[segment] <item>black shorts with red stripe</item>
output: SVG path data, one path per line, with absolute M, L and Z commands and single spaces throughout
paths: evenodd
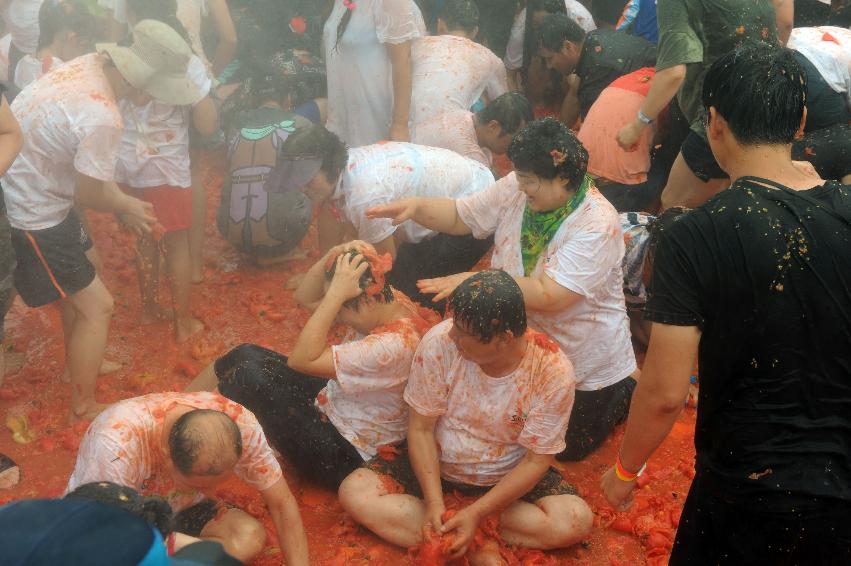
M 65 220 L 55 227 L 34 231 L 25 231 L 12 228 L 11 239 L 17 258 L 17 268 L 14 275 L 15 288 L 29 307 L 40 307 L 70 296 L 88 287 L 94 279 L 96 274 L 94 267 L 85 254 L 94 244 L 73 209 Z

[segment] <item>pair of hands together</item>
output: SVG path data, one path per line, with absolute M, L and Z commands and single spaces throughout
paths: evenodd
M 461 559 L 467 552 L 474 539 L 476 531 L 483 517 L 477 511 L 473 505 L 463 508 L 449 517 L 442 501 L 431 505 L 427 505 L 425 518 L 422 529 L 424 538 L 428 539 L 429 535 L 447 536 L 451 538 L 451 543 L 448 549 L 450 560 Z

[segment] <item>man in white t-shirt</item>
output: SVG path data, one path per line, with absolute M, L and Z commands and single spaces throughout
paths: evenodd
M 839 27 L 821 26 L 822 27 L 799 28 L 793 29 L 786 47 L 802 53 L 818 70 L 821 76 L 828 84 L 833 91 L 844 94 L 851 109 L 851 30 Z
M 534 119 L 533 109 L 526 97 L 519 93 L 505 93 L 493 100 L 484 108 L 475 114 L 468 110 L 452 110 L 419 125 L 412 132 L 412 142 L 421 145 L 448 149 L 491 168 L 493 164 L 493 155 L 504 155 L 514 134 Z
M 155 219 L 150 205 L 121 193 L 113 181 L 123 126 L 117 103 L 124 98 L 143 105 L 153 97 L 179 105 L 197 94 L 182 80 L 191 51 L 178 34 L 164 24 L 147 20 L 134 29 L 134 43 L 130 48 L 109 44 L 98 46 L 98 53 L 82 56 L 26 88 L 11 107 L 21 125 L 25 142 L 20 155 L 2 180 L 18 265 L 15 275 L 15 286 L 28 306 L 37 307 L 56 302 L 60 303 L 65 331 L 66 363 L 72 385 L 71 418 L 90 418 L 103 408 L 95 402 L 95 384 L 106 344 L 113 304 L 111 295 L 97 275 L 85 252 L 93 245 L 74 210 L 75 203 L 97 210 L 117 213 L 130 229 L 138 233 L 150 232 Z
M 335 491 L 345 477 L 386 448 L 391 449 L 406 437 L 409 413 L 402 397 L 416 349 L 422 336 L 431 326 L 409 299 L 386 284 L 385 272 L 390 266 L 389 257 L 379 258 L 369 244 L 358 241 L 340 245 L 318 260 L 307 273 L 295 294 L 295 300 L 314 313 L 302 329 L 289 357 L 256 345 L 244 344 L 227 353 L 199 375 L 189 389 L 194 390 L 218 388 L 223 395 L 245 406 L 256 414 L 269 440 L 302 476 Z M 327 338 L 338 321 L 350 329 L 342 344 L 332 346 Z
M 490 515 L 499 515 L 499 534 L 506 543 L 529 548 L 548 549 L 565 548 L 582 540 L 592 529 L 593 513 L 553 466 L 554 456 L 565 448 L 564 438 L 574 399 L 573 367 L 556 345 L 544 335 L 528 329 L 522 291 L 513 278 L 501 270 L 482 271 L 458 286 L 448 304 L 453 318 L 436 326 L 423 339 L 418 348 L 404 396 L 410 410 L 407 453 L 392 459 L 376 458 L 345 480 L 339 490 L 341 505 L 358 522 L 392 544 L 410 548 L 420 544 L 429 530 L 452 541 L 448 552 L 453 560 L 467 555 L 473 564 L 500 557 L 493 541 L 469 550 L 480 524 Z M 455 491 L 478 499 L 448 519 L 443 494 Z
M 453 198 L 476 194 L 494 183 L 494 176 L 486 166 L 448 150 L 397 142 L 385 142 L 348 150 L 341 140 L 322 126 L 315 125 L 298 130 L 285 141 L 267 186 L 281 187 L 283 191 L 300 190 L 320 209 L 318 223 L 320 248 L 324 251 L 339 243 L 355 239 L 363 240 L 373 245 L 379 254 L 390 253 L 394 258 L 394 267 L 387 279 L 392 285 L 413 299 L 429 306 L 435 306 L 418 292 L 416 279 L 454 273 L 464 264 L 468 270 L 477 263 L 490 247 L 490 241 L 478 241 L 470 236 L 458 237 L 438 234 L 412 222 L 396 225 L 389 220 L 368 218 L 365 213 L 368 208 L 412 195 Z
M 412 64 L 412 92 L 410 121 L 414 129 L 420 125 L 429 123 L 434 117 L 448 111 L 459 110 L 469 110 L 484 94 L 490 101 L 508 91 L 506 70 L 501 60 L 489 49 L 473 41 L 478 31 L 479 12 L 475 2 L 471 0 L 448 0 L 438 19 L 438 35 L 420 38 L 413 43 L 411 54 Z

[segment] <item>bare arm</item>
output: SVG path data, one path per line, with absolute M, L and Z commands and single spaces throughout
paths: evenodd
M 392 66 L 392 77 L 394 101 L 390 134 L 390 139 L 397 141 L 410 141 L 408 126 L 410 112 L 412 89 L 411 40 L 397 44 L 387 44 L 386 46 Z
M 426 417 L 411 409 L 408 435 L 409 455 L 412 466 L 422 490 L 426 507 L 426 515 L 424 527 L 431 526 L 436 532 L 442 528 L 442 515 L 445 510 L 440 474 L 438 448 L 434 433 L 438 417 Z
M 382 255 L 386 253 L 391 255 L 391 256 L 395 261 L 397 250 L 397 248 L 395 240 L 395 236 L 392 235 L 384 240 L 373 245 L 378 255 Z
M 657 449 L 670 432 L 688 397 L 691 372 L 697 355 L 701 332 L 695 326 L 683 327 L 653 323 L 649 347 L 640 380 L 633 396 L 625 435 L 621 444 L 621 461 L 626 471 L 633 473 L 638 471 Z M 607 500 L 617 509 L 629 500 L 635 482 L 624 482 L 619 480 L 612 469 L 603 476 L 602 488 Z
M 23 136 L 19 124 L 11 111 L 4 95 L 0 101 L 0 176 L 4 175 L 14 162 L 20 151 L 23 145 Z
M 529 310 L 541 312 L 560 312 L 568 309 L 580 301 L 583 297 L 561 285 L 545 274 L 540 277 L 519 277 L 515 278 L 523 293 L 526 306 Z
M 332 248 L 344 241 L 346 230 L 346 223 L 336 218 L 332 210 L 332 205 L 328 202 L 324 202 L 320 207 L 317 217 L 317 221 L 318 241 L 320 252 L 325 253 Z
M 562 105 L 560 113 L 561 121 L 570 128 L 577 123 L 580 114 L 579 107 L 578 91 L 581 84 L 581 80 L 576 74 L 572 74 L 565 78 L 566 92 Z
M 467 235 L 472 233 L 471 229 L 460 219 L 454 200 L 445 198 L 435 198 L 413 197 L 385 205 L 377 206 L 366 211 L 367 218 L 388 218 L 393 219 L 393 225 L 399 225 L 406 221 L 411 220 L 430 230 L 450 235 Z
M 283 477 L 271 487 L 261 493 L 275 525 L 287 566 L 309 566 L 308 544 L 297 502 Z
M 233 59 L 236 51 L 237 41 L 237 32 L 228 7 L 226 0 L 209 0 L 209 10 L 215 24 L 218 37 L 218 43 L 215 54 L 211 63 L 214 76 L 219 76 Z
M 192 118 L 194 127 L 201 136 L 207 137 L 216 133 L 219 127 L 218 114 L 215 103 L 209 96 L 202 100 L 192 108 Z
M 130 229 L 138 233 L 142 232 L 149 233 L 152 225 L 157 222 L 151 204 L 129 196 L 123 193 L 114 182 L 104 182 L 78 173 L 77 178 L 75 196 L 75 201 L 83 207 L 98 211 L 115 213 L 120 215 Z
M 641 112 L 650 119 L 656 120 L 660 114 L 667 106 L 678 92 L 686 76 L 686 65 L 676 65 L 657 72 L 653 79 L 647 96 L 641 108 Z M 647 125 L 636 117 L 633 121 L 622 128 L 618 134 L 618 141 L 623 149 L 628 150 L 634 147 Z
M 776 12 L 776 23 L 778 38 L 784 47 L 787 43 L 794 25 L 794 0 L 773 0 L 772 3 Z

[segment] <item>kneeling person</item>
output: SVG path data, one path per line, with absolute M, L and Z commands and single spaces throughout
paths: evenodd
M 264 547 L 267 532 L 260 522 L 244 512 L 207 497 L 233 473 L 260 492 L 273 520 L 287 564 L 304 566 L 308 564 L 307 541 L 297 504 L 256 418 L 241 406 L 217 394 L 206 393 L 164 393 L 142 396 L 114 404 L 93 421 L 82 441 L 74 470 L 66 489 L 67 494 L 86 483 L 107 481 L 166 497 L 176 513 L 176 531 L 190 536 L 220 541 L 230 555 L 249 564 Z
M 454 291 L 448 306 L 454 318 L 435 327 L 423 338 L 415 358 L 404 397 L 411 409 L 408 442 L 410 461 L 403 455 L 391 461 L 375 459 L 342 482 L 339 495 L 344 509 L 357 521 L 391 543 L 407 547 L 418 545 L 429 527 L 439 533 L 454 534 L 451 551 L 456 559 L 470 548 L 477 526 L 486 516 L 500 512 L 500 535 L 509 544 L 541 549 L 564 548 L 582 540 L 592 529 L 592 512 L 552 466 L 555 455 L 565 449 L 565 435 L 574 398 L 573 367 L 557 346 L 543 335 L 527 330 L 525 306 L 519 285 L 504 271 L 485 271 L 467 279 Z M 454 491 L 480 498 L 443 523 L 445 508 L 443 492 Z M 476 548 L 468 558 L 485 559 L 489 548 Z M 382 474 L 400 483 L 402 490 L 390 490 Z
M 314 312 L 302 331 L 290 357 L 253 345 L 242 345 L 225 355 L 199 376 L 189 389 L 211 389 L 217 386 L 224 395 L 252 410 L 257 416 L 271 442 L 302 475 L 335 490 L 344 478 L 378 453 L 381 446 L 399 444 L 407 433 L 408 412 L 402 397 L 416 349 L 422 336 L 430 326 L 413 303 L 384 282 L 384 267 L 371 246 L 362 242 L 351 242 L 332 249 L 309 270 L 295 295 L 300 303 Z M 336 321 L 346 324 L 351 330 L 343 344 L 328 346 L 326 337 Z

